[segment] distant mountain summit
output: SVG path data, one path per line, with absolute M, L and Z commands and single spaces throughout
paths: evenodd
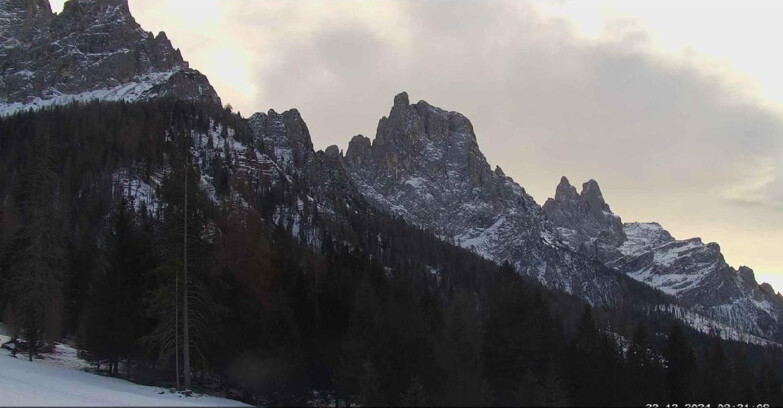
M 508 262 L 517 270 L 546 284 L 583 298 L 595 305 L 617 305 L 632 292 L 623 278 L 575 253 L 559 241 L 557 233 L 541 208 L 523 188 L 499 169 L 492 170 L 480 149 L 471 122 L 462 114 L 437 108 L 424 101 L 410 104 L 407 92 L 396 96 L 389 116 L 380 119 L 374 141 L 360 135 L 352 138 L 345 156 L 345 163 L 355 183 L 368 202 L 385 211 L 403 218 L 410 223 L 430 230 L 442 238 L 499 263 Z
M 658 223 L 622 223 L 620 217 L 612 213 L 595 180 L 584 183 L 582 192 L 579 196 L 564 176 L 556 190 L 555 198 L 547 200 L 543 207 L 561 237 L 571 248 L 597 260 L 618 271 L 674 297 L 703 314 L 746 332 L 770 338 L 780 335 L 780 323 L 783 319 L 783 297 L 776 295 L 769 284 L 758 285 L 752 270 L 746 266 L 735 270 L 727 264 L 717 243 L 703 243 L 700 238 L 677 240 Z
M 621 218 L 613 213 L 604 199 L 598 183 L 593 179 L 583 184 L 581 194 L 574 188 L 566 177 L 563 177 L 557 187 L 555 197 L 547 200 L 542 207 L 544 211 L 555 226 L 562 239 L 572 250 L 590 255 L 600 260 L 615 259 L 619 254 L 617 247 L 623 243 L 626 239 Z
M 162 31 L 156 36 L 142 29 L 131 14 L 126 0 L 69 0 L 60 14 L 53 14 L 47 0 L 4 0 L 0 5 L 0 58 L 3 62 L 0 78 L 0 113 L 10 113 L 25 109 L 84 100 L 135 101 L 167 96 L 183 100 L 210 101 L 220 105 L 220 99 L 204 75 L 190 68 Z

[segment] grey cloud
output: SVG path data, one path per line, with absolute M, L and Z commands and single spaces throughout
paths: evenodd
M 499 164 L 541 202 L 553 193 L 558 179 L 563 173 L 575 180 L 598 179 L 614 208 L 626 209 L 625 218 L 703 225 L 720 217 L 727 231 L 738 229 L 736 223 L 752 223 L 773 232 L 783 230 L 783 218 L 778 210 L 751 211 L 724 193 L 731 187 L 754 183 L 754 168 L 771 163 L 777 178 L 758 190 L 749 201 L 772 209 L 783 203 L 783 121 L 779 115 L 744 97 L 736 82 L 711 73 L 700 60 L 662 57 L 650 51 L 651 38 L 630 19 L 610 25 L 609 41 L 591 42 L 578 38 L 564 19 L 542 17 L 532 2 L 428 2 L 396 2 L 402 13 L 391 36 L 386 27 L 371 21 L 358 24 L 355 19 L 333 19 L 306 36 L 277 35 L 269 41 L 275 49 L 265 51 L 265 58 L 274 58 L 274 69 L 258 70 L 259 105 L 274 102 L 276 110 L 296 106 L 309 124 L 316 146 L 335 144 L 345 147 L 350 137 L 358 132 L 373 138 L 378 119 L 387 114 L 394 94 L 405 89 L 413 100 L 424 99 L 437 106 L 461 112 L 472 120 L 482 149 L 493 164 Z M 281 8 L 289 24 L 297 24 L 297 3 Z M 280 19 L 265 16 L 262 24 L 284 24 Z
M 560 165 L 549 171 L 595 174 L 623 186 L 642 179 L 661 187 L 707 186 L 733 177 L 730 163 L 780 153 L 781 119 L 757 107 L 735 99 L 732 90 L 715 78 L 704 75 L 696 67 L 658 59 L 644 51 L 649 39 L 629 21 L 616 27 L 622 38 L 607 44 L 591 44 L 577 39 L 565 22 L 538 16 L 533 6 L 502 2 L 403 2 L 408 31 L 398 35 L 408 37 L 406 54 L 394 53 L 397 45 L 378 37 L 373 26 L 345 26 L 335 20 L 310 39 L 281 39 L 278 69 L 259 78 L 263 100 L 284 101 L 300 108 L 311 121 L 316 142 L 345 144 L 354 132 L 373 134 L 375 121 L 387 111 L 391 95 L 401 90 L 445 108 L 462 111 L 476 123 L 479 139 L 491 159 L 522 162 L 514 165 L 523 176 L 521 182 L 535 182 L 535 173 L 548 169 L 547 158 Z M 622 168 L 625 176 L 616 173 Z

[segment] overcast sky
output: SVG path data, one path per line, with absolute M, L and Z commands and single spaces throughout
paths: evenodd
M 379 117 L 388 114 L 394 94 L 406 90 L 413 102 L 422 99 L 442 108 L 461 112 L 471 120 L 482 149 L 491 165 L 499 165 L 541 203 L 553 194 L 560 176 L 566 175 L 576 186 L 591 178 L 597 179 L 610 206 L 625 221 L 658 221 L 678 239 L 700 236 L 706 242 L 717 241 L 731 266 L 748 265 L 756 271 L 757 278 L 783 290 L 783 107 L 783 59 L 780 52 L 783 6 L 772 2 L 657 2 L 567 0 L 543 2 L 469 1 L 388 1 L 130 0 L 131 11 L 146 31 L 164 31 L 188 61 L 208 76 L 222 98 L 246 116 L 260 110 L 298 108 L 308 125 L 317 149 L 333 144 L 346 148 L 351 135 L 362 134 L 373 138 Z M 53 0 L 53 9 L 60 10 L 63 1 Z

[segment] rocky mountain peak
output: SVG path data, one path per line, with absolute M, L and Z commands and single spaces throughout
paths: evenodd
M 301 199 L 310 202 L 317 203 L 318 209 L 333 214 L 342 208 L 340 203 L 348 204 L 352 209 L 365 208 L 366 204 L 348 175 L 342 153 L 337 145 L 331 145 L 323 151 L 315 152 L 307 125 L 298 110 L 292 109 L 279 113 L 271 109 L 266 113 L 256 113 L 249 118 L 248 124 L 262 153 L 260 161 L 270 164 L 268 175 L 276 182 L 296 180 L 296 186 L 306 188 Z M 277 214 L 282 218 L 290 217 L 287 222 L 291 222 L 290 226 L 303 222 L 301 212 L 303 207 L 299 206 L 293 213 Z
M 783 301 L 757 282 L 751 269 L 743 266 L 736 271 L 726 263 L 717 242 L 704 243 L 700 238 L 677 240 L 658 223 L 622 223 L 619 217 L 612 213 L 596 181 L 590 180 L 584 184 L 580 195 L 564 177 L 558 186 L 554 199 L 549 199 L 543 207 L 549 218 L 556 227 L 561 239 L 573 250 L 581 252 L 630 277 L 676 297 L 686 305 L 698 307 L 705 316 L 720 322 L 732 325 L 741 331 L 769 338 L 779 335 L 778 320 L 779 310 L 783 310 Z
M 762 283 L 760 286 L 760 290 L 766 295 L 770 297 L 776 296 L 776 297 L 780 298 L 781 296 L 778 292 L 777 296 L 774 289 L 769 283 Z
M 132 18 L 127 0 L 69 0 L 65 2 L 63 9 L 63 13 L 69 13 L 79 11 L 90 15 L 86 17 L 108 14 L 113 16 L 118 14 Z
M 573 251 L 586 252 L 590 256 L 605 260 L 620 256 L 615 247 L 623 243 L 626 238 L 620 218 L 611 212 L 609 205 L 605 201 L 597 181 L 591 179 L 583 183 L 581 193 L 577 193 L 576 189 L 564 175 L 557 186 L 554 198 L 549 198 L 542 207 L 557 229 L 562 238 Z
M 548 284 L 588 298 L 596 304 L 604 303 L 614 296 L 615 278 L 605 275 L 564 248 L 542 210 L 520 185 L 497 168 L 493 171 L 479 148 L 471 122 L 464 115 L 433 106 L 423 100 L 411 105 L 407 93 L 396 95 L 389 116 L 380 120 L 374 141 L 362 136 L 355 136 L 349 144 L 345 162 L 350 176 L 369 203 L 385 212 L 393 214 L 497 262 L 507 261 L 521 272 L 535 277 Z
M 140 34 L 147 34 L 142 31 L 131 14 L 127 0 L 69 0 L 64 5 L 62 12 L 58 14 L 52 25 L 52 31 L 64 34 L 73 34 L 82 31 L 94 32 L 108 30 L 116 32 L 122 30 L 140 31 Z
M 256 113 L 250 117 L 249 124 L 255 135 L 270 151 L 278 164 L 284 169 L 291 170 L 304 168 L 311 161 L 314 155 L 313 146 L 308 127 L 298 111 L 293 109 L 278 113 L 271 109 L 266 113 Z
M 740 266 L 738 269 L 738 273 L 741 279 L 746 282 L 751 282 L 755 284 L 756 282 L 754 271 L 750 268 L 746 266 Z
M 380 120 L 374 142 L 360 134 L 352 139 L 346 152 L 347 162 L 355 173 L 361 173 L 384 184 L 394 180 L 440 180 L 440 188 L 465 183 L 465 188 L 476 188 L 480 186 L 488 186 L 505 181 L 505 174 L 499 169 L 493 172 L 479 148 L 469 120 L 457 112 L 451 112 L 435 107 L 424 101 L 411 105 L 406 91 L 396 95 L 389 116 Z
M 0 7 L 0 55 L 6 63 L 0 76 L 0 115 L 26 109 L 86 100 L 116 100 L 133 101 L 168 96 L 186 100 L 197 100 L 220 104 L 220 99 L 205 77 L 190 68 L 163 32 L 155 36 L 140 27 L 131 14 L 127 0 L 71 0 L 66 2 L 61 13 L 52 15 L 50 5 L 44 0 L 7 0 Z
M 329 157 L 340 158 L 342 157 L 342 153 L 337 145 L 330 145 L 325 149 L 324 153 Z
M 395 94 L 393 107 L 398 108 L 404 108 L 410 105 L 409 101 L 409 97 L 407 93 L 408 92 L 403 91 L 396 95 Z
M 360 166 L 364 164 L 365 160 L 367 160 L 372 153 L 372 143 L 370 139 L 362 135 L 356 135 L 350 140 L 348 149 L 345 156 L 348 161 L 353 165 Z
M 465 140 L 459 140 L 461 147 L 465 147 L 478 152 L 478 147 L 471 123 L 467 118 L 456 112 L 449 112 L 433 106 L 422 100 L 414 104 L 410 104 L 408 95 L 405 91 L 394 97 L 394 102 L 388 117 L 381 118 L 378 127 L 374 144 L 391 148 L 403 149 L 415 147 L 420 144 L 431 141 L 445 143 L 458 141 L 453 140 L 454 136 L 460 136 Z
M 609 206 L 605 201 L 599 185 L 593 178 L 582 184 L 581 198 L 586 205 L 588 210 L 593 216 L 595 218 L 602 221 L 606 221 L 606 216 L 605 212 L 611 212 Z
M 578 202 L 580 197 L 575 187 L 571 185 L 567 177 L 563 175 L 556 189 L 554 201 L 561 202 Z
M 126 50 L 130 51 L 145 46 L 149 42 L 157 39 L 149 33 L 144 31 L 131 15 L 127 0 L 71 0 L 65 3 L 62 13 L 58 14 L 52 21 L 51 28 L 53 42 L 64 41 L 69 45 L 76 48 L 82 53 L 94 54 L 101 53 L 111 53 Z M 161 45 L 168 45 L 165 53 L 173 53 L 173 48 L 165 35 L 159 35 Z M 166 67 L 158 68 L 170 68 L 182 61 L 167 61 Z M 159 61 L 151 60 L 152 65 Z
M 473 186 L 478 186 L 488 183 L 499 176 L 494 173 L 479 149 L 470 121 L 459 113 L 446 111 L 431 105 L 422 100 L 411 106 L 406 92 L 397 95 L 388 117 L 383 117 L 379 122 L 375 139 L 368 149 L 367 141 L 355 139 L 349 146 L 346 156 L 351 162 L 366 162 L 374 166 L 373 173 L 383 173 L 386 177 L 397 180 L 405 179 L 416 173 L 423 172 L 429 177 L 441 177 L 450 170 L 453 177 L 459 177 L 469 182 Z M 372 160 L 365 160 L 368 154 L 372 155 Z

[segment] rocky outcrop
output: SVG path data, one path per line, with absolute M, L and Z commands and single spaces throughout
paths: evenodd
M 548 200 L 543 207 L 562 239 L 573 249 L 604 264 L 609 267 L 678 299 L 685 305 L 702 314 L 743 332 L 771 339 L 780 337 L 783 308 L 783 298 L 767 291 L 757 283 L 752 270 L 746 267 L 735 270 L 726 263 L 717 243 L 704 243 L 698 238 L 677 240 L 658 223 L 622 223 L 619 217 L 612 213 L 601 192 L 597 182 L 590 180 L 584 184 L 580 195 L 564 176 L 556 190 L 555 197 Z
M 629 223 L 624 228 L 629 240 L 619 248 L 623 256 L 608 263 L 609 266 L 637 280 L 659 289 L 679 299 L 685 304 L 712 318 L 748 333 L 779 340 L 782 335 L 780 325 L 783 321 L 783 297 L 765 289 L 765 285 L 759 285 L 752 270 L 744 266 L 736 270 L 726 263 L 717 243 L 704 243 L 698 238 L 676 240 L 658 224 Z
M 0 36 L 3 65 L 0 74 L 0 112 L 7 114 L 24 109 L 85 100 L 116 100 L 135 101 L 168 96 L 183 100 L 197 100 L 220 104 L 220 99 L 205 76 L 192 69 L 162 31 L 156 36 L 142 29 L 131 14 L 126 0 L 71 0 L 66 3 L 62 12 L 55 15 L 46 0 L 11 0 L 3 3 L 0 13 Z
M 353 138 L 345 155 L 345 162 L 352 178 L 365 198 L 376 207 L 402 217 L 410 223 L 430 230 L 441 237 L 497 262 L 507 262 L 523 273 L 536 278 L 548 285 L 582 297 L 594 304 L 608 305 L 615 304 L 632 291 L 623 290 L 625 283 L 620 275 L 596 266 L 586 258 L 575 253 L 557 239 L 557 233 L 541 208 L 525 190 L 499 169 L 492 170 L 479 148 L 471 122 L 461 114 L 440 109 L 422 101 L 411 105 L 406 92 L 395 96 L 390 115 L 380 120 L 374 141 L 360 135 Z
M 621 219 L 611 211 L 609 205 L 605 202 L 598 183 L 593 179 L 583 184 L 581 193 L 577 193 L 576 188 L 572 186 L 566 177 L 562 177 L 556 191 L 555 197 L 547 200 L 542 207 L 544 211 L 555 226 L 561 238 L 572 249 L 600 261 L 616 259 L 620 254 L 617 248 L 626 240 Z
M 348 174 L 343 158 L 337 146 L 331 146 L 324 151 L 315 152 L 307 125 L 295 108 L 279 114 L 273 110 L 252 115 L 248 122 L 255 138 L 261 144 L 261 150 L 266 153 L 281 171 L 281 175 L 298 184 L 304 193 L 320 203 L 322 212 L 335 213 L 344 203 L 355 209 L 366 209 L 368 206 Z

